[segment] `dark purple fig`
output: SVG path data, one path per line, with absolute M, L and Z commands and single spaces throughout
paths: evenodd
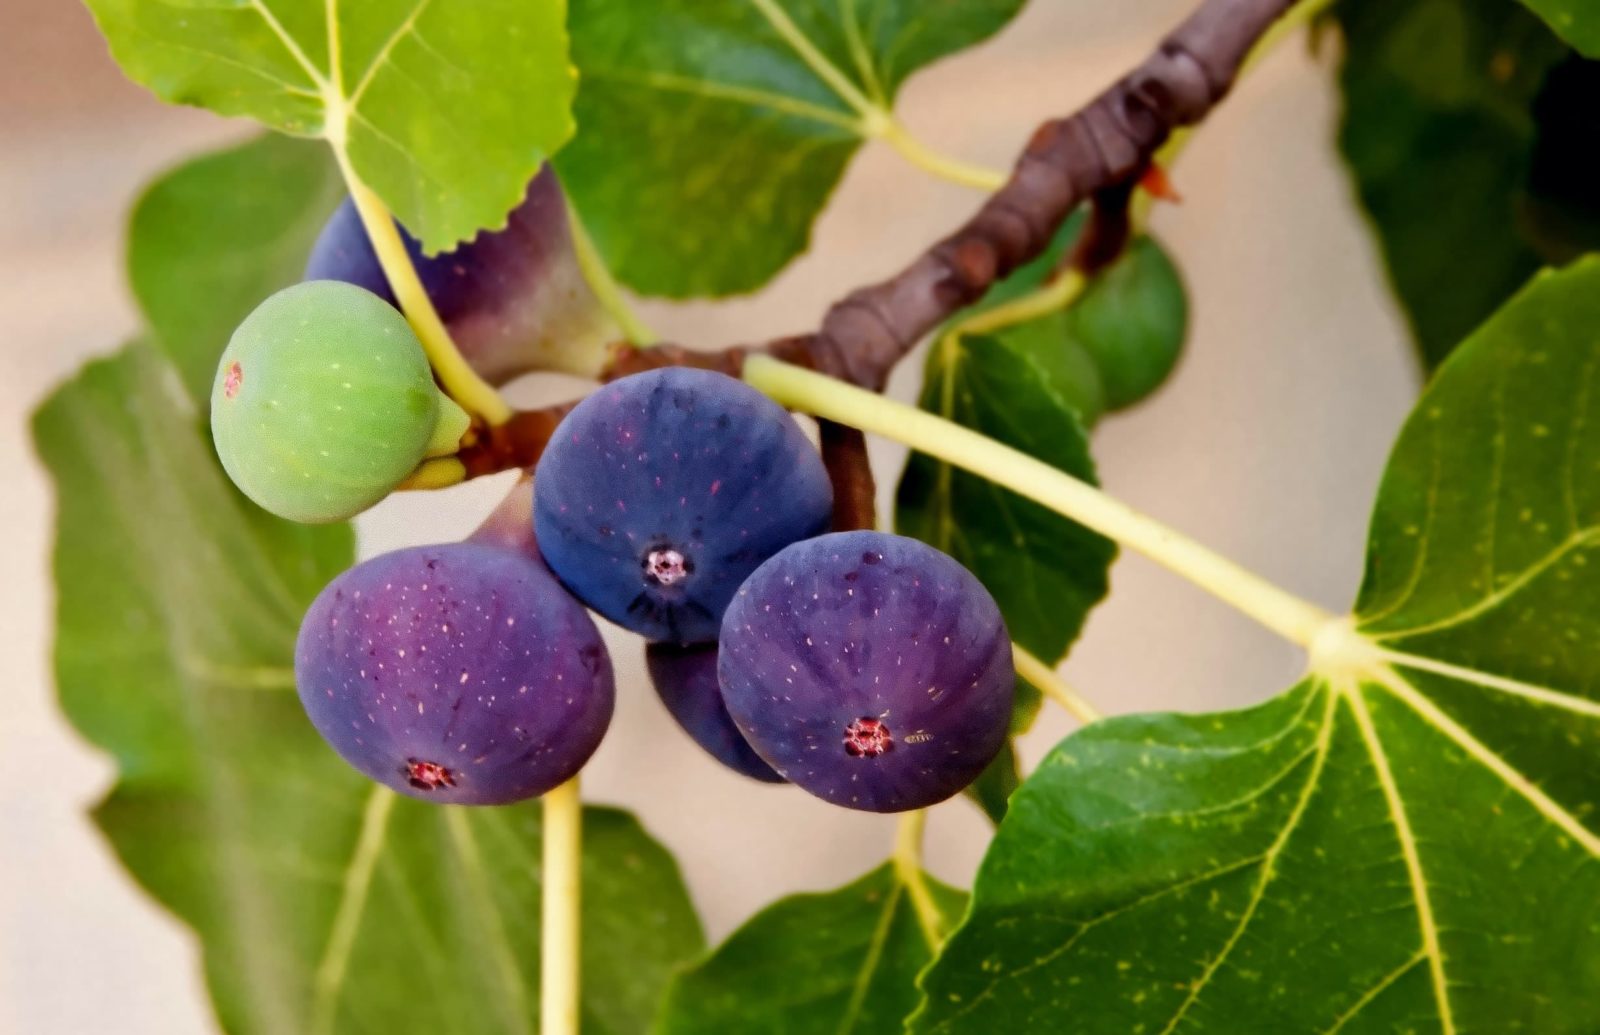
M 742 775 L 764 782 L 780 783 L 784 780 L 757 755 L 736 727 L 723 702 L 717 678 L 717 646 L 713 644 L 686 646 L 658 643 L 648 645 L 646 656 L 647 667 L 656 692 L 669 712 L 687 734 L 713 758 Z
M 682 644 L 715 640 L 725 608 L 740 584 L 761 562 L 789 544 L 827 529 L 832 512 L 832 489 L 819 454 L 784 410 L 745 383 L 718 373 L 684 368 L 664 368 L 626 377 L 602 387 L 578 404 L 559 425 L 537 466 L 533 492 L 536 535 L 549 566 L 578 597 L 608 619 L 653 640 Z
M 871 531 L 833 533 L 792 545 L 768 560 L 747 580 L 726 612 L 720 644 L 719 675 L 724 701 L 737 726 L 755 751 L 782 776 L 820 798 L 855 809 L 887 813 L 924 807 L 949 798 L 974 781 L 1006 742 L 1015 681 L 1009 636 L 996 603 L 978 580 L 952 558 L 917 540 Z
M 538 561 L 502 548 L 471 542 L 409 548 L 373 558 L 340 575 L 321 592 L 302 621 L 296 652 L 296 679 L 301 700 L 315 727 L 348 763 L 380 783 L 420 799 L 457 804 L 504 804 L 542 794 L 576 774 L 598 746 L 613 714 L 614 686 L 610 662 L 593 621 Z

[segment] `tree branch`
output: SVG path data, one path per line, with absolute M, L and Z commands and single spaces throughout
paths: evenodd
M 619 350 L 603 374 L 606 380 L 665 365 L 696 366 L 738 375 L 746 355 L 758 351 L 881 392 L 893 367 L 932 329 L 982 296 L 993 284 L 1042 252 L 1066 217 L 1080 204 L 1096 196 L 1115 207 L 1119 190 L 1130 189 L 1174 130 L 1200 122 L 1225 97 L 1254 43 L 1298 0 L 1206 0 L 1137 67 L 1072 116 L 1047 122 L 1037 129 L 1014 166 L 1010 179 L 961 227 L 929 248 L 897 276 L 852 292 L 828 309 L 816 334 L 716 352 L 702 352 L 671 345 Z M 523 434 L 497 442 L 498 451 L 487 457 L 462 455 L 469 472 L 532 464 L 543 444 L 531 423 Z
M 1193 15 L 1168 36 L 1144 62 L 1071 117 L 1046 122 L 1034 134 L 1006 182 L 967 223 L 890 280 L 855 291 L 829 309 L 814 345 L 814 369 L 880 391 L 892 367 L 927 333 L 954 313 L 978 299 L 991 285 L 1042 252 L 1061 223 L 1077 205 L 1099 191 L 1137 178 L 1174 129 L 1201 121 L 1226 94 L 1252 45 L 1296 0 L 1206 0 Z

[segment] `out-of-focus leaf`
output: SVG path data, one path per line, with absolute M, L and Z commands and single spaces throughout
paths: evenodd
M 1600 58 L 1600 10 L 1588 0 L 1521 0 L 1527 7 L 1540 15 L 1555 32 L 1578 50 L 1592 58 Z
M 293 646 L 300 615 L 317 591 L 353 558 L 348 526 L 303 527 L 264 514 L 235 493 L 214 461 L 194 407 L 171 368 L 146 344 L 90 366 L 43 405 L 33 422 L 36 443 L 56 482 L 59 508 L 54 564 L 59 597 L 55 661 L 62 707 L 75 728 L 116 760 L 118 781 L 94 817 L 135 879 L 196 930 L 218 1016 L 229 1032 L 280 1034 L 411 1030 L 493 1032 L 531 1030 L 538 1015 L 540 820 L 537 803 L 499 809 L 455 809 L 397 798 L 350 770 L 314 732 L 293 691 Z M 700 931 L 672 859 L 623 812 L 589 809 L 584 844 L 585 1029 L 631 1035 L 646 1026 L 671 969 L 700 950 Z
M 1504 0 L 1420 0 L 1402 4 L 1379 0 L 1344 0 L 1334 9 L 1347 41 L 1340 82 L 1345 104 L 1339 143 L 1377 235 L 1391 281 L 1409 319 L 1421 357 L 1430 369 L 1546 262 L 1561 262 L 1600 245 L 1600 180 L 1582 173 L 1591 163 L 1597 97 L 1593 71 L 1526 9 Z
M 128 244 L 128 268 L 133 291 L 150 324 L 151 341 L 174 362 L 192 399 L 208 399 L 219 357 L 236 327 L 267 295 L 298 280 L 313 241 L 342 194 L 344 184 L 326 147 L 269 133 L 242 145 L 191 160 L 166 173 L 146 190 L 133 211 Z

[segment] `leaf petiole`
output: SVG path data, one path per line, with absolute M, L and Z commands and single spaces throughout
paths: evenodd
M 629 305 L 616 279 L 595 245 L 576 208 L 569 199 L 566 206 L 569 231 L 579 269 L 590 290 L 622 332 L 629 343 L 640 348 L 657 342 L 657 336 L 637 315 Z
M 490 384 L 483 380 L 462 357 L 414 269 L 394 220 L 385 203 L 357 176 L 340 141 L 334 141 L 334 152 L 356 208 L 395 297 L 415 332 L 445 392 L 465 409 L 495 427 L 509 420 L 514 411 Z
M 954 324 L 945 335 L 945 345 L 952 346 L 959 337 L 988 333 L 1040 318 L 1066 308 L 1081 295 L 1087 285 L 1087 278 L 1078 270 L 1069 268 L 1063 271 L 1052 281 L 1037 289 L 990 308 L 976 312 Z
M 959 185 L 990 192 L 1000 189 L 1008 181 L 1008 175 L 1001 171 L 969 163 L 940 154 L 927 146 L 890 112 L 882 109 L 874 109 L 867 114 L 864 129 L 867 135 L 883 140 L 890 145 L 910 164 L 934 176 Z
M 445 488 L 459 484 L 467 480 L 468 475 L 465 467 L 459 459 L 452 456 L 429 459 L 420 464 L 406 479 L 396 486 L 396 491 L 429 490 Z
M 1087 725 L 1100 720 L 1103 716 L 1098 710 L 1060 677 L 1052 667 L 1014 641 L 1012 647 L 1014 667 L 1019 675 L 1064 709 L 1081 723 Z
M 1034 458 L 943 418 L 838 380 L 759 354 L 745 360 L 743 379 L 784 406 L 884 436 L 986 478 L 1151 558 L 1296 644 L 1307 647 L 1332 619 L 1327 613 L 1088 484 Z
M 896 876 L 905 888 L 918 920 L 919 925 L 930 949 L 936 952 L 943 942 L 946 934 L 946 922 L 928 887 L 922 865 L 922 845 L 927 816 L 926 809 L 918 809 L 901 814 L 898 824 L 892 860 Z

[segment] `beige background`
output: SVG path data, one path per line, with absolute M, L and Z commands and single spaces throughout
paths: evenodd
M 108 788 L 111 768 L 64 725 L 52 699 L 48 674 L 50 491 L 26 440 L 25 417 L 39 396 L 88 357 L 110 350 L 138 325 L 119 267 L 124 214 L 139 184 L 193 150 L 238 138 L 248 128 L 193 111 L 164 108 L 119 78 L 81 7 L 66 0 L 0 0 L 0 401 L 7 427 L 0 441 L 0 540 L 8 550 L 0 634 L 0 1032 L 33 1035 L 104 1032 L 185 1035 L 212 1030 L 191 937 L 127 881 L 82 812 Z M 1406 343 L 1332 147 L 1336 115 L 1330 61 L 1292 44 L 1263 66 L 1199 135 L 1174 177 L 1187 202 L 1160 210 L 1155 224 L 1185 268 L 1193 299 L 1193 336 L 1178 378 L 1142 410 L 1105 422 L 1094 445 L 1110 490 L 1322 605 L 1346 606 L 1359 578 L 1365 516 L 1386 450 L 1416 385 Z M 759 905 L 791 889 L 828 887 L 854 877 L 886 854 L 892 822 L 830 809 L 793 790 L 763 788 L 723 773 L 677 734 L 640 678 L 638 643 L 613 636 L 622 689 L 617 721 L 586 777 L 590 797 L 632 807 L 681 860 L 710 934 L 718 938 Z M 915 78 L 903 96 L 906 121 L 940 148 L 976 161 L 1005 165 L 1038 120 L 1073 108 L 1139 57 L 1189 5 L 1183 0 L 1109 4 L 1080 0 L 1038 0 L 999 38 Z M 1303 663 L 1296 651 L 1144 559 L 1126 556 L 1114 570 L 1115 597 L 1095 613 L 1065 672 L 1106 711 L 1213 708 L 1256 701 L 1287 685 Z M 719 305 L 642 306 L 645 316 L 668 337 L 711 345 L 805 329 L 841 290 L 891 271 L 975 206 L 971 192 L 924 179 L 876 144 L 855 161 L 817 230 L 814 249 L 760 296 Z M 472 485 L 441 496 L 390 501 L 360 521 L 364 551 L 461 535 L 500 494 L 497 485 Z M 986 824 L 960 800 L 936 811 L 928 833 L 931 867 L 948 880 L 968 881 L 984 846 Z M 1071 728 L 1064 716 L 1049 711 L 1023 745 L 1030 765 Z M 883 445 L 879 469 L 892 472 L 902 453 Z M 894 385 L 901 396 L 913 389 L 913 362 Z

